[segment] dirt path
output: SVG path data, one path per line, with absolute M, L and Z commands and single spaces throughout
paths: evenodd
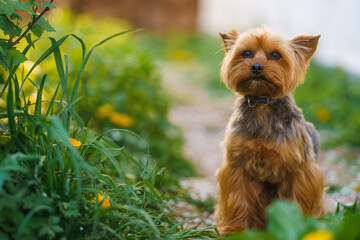
M 200 177 L 187 179 L 182 182 L 183 185 L 194 193 L 198 193 L 200 198 L 205 198 L 207 193 L 214 196 L 216 194 L 215 185 L 215 173 L 222 163 L 222 152 L 220 144 L 223 138 L 226 125 L 232 110 L 231 106 L 234 98 L 223 99 L 218 101 L 210 98 L 207 93 L 201 87 L 190 80 L 186 79 L 184 74 L 176 70 L 174 66 L 167 65 L 163 69 L 163 77 L 165 86 L 175 98 L 177 102 L 170 111 L 170 120 L 183 128 L 185 140 L 184 153 L 194 163 L 198 170 Z
M 162 72 L 165 87 L 175 98 L 175 103 L 170 112 L 170 120 L 183 128 L 185 140 L 184 153 L 196 166 L 201 176 L 194 178 L 190 178 L 182 181 L 182 185 L 189 190 L 190 190 L 194 198 L 203 200 L 209 195 L 216 197 L 215 176 L 216 170 L 222 165 L 223 152 L 220 144 L 223 139 L 225 128 L 232 111 L 232 107 L 235 96 L 222 99 L 212 99 L 200 84 L 197 84 L 187 78 L 185 73 L 181 71 L 177 65 L 163 65 Z M 325 152 L 321 152 L 320 159 L 320 165 L 324 172 L 327 185 L 346 185 L 341 191 L 328 195 L 326 202 L 332 212 L 336 207 L 336 201 L 348 204 L 352 204 L 356 197 L 356 193 L 353 189 L 356 184 L 360 182 L 360 174 L 354 170 L 351 173 L 351 168 L 346 161 L 341 161 L 343 154 L 342 148 Z M 213 224 L 215 223 L 212 215 L 204 216 L 206 223 Z M 196 216 L 197 212 L 192 214 L 188 208 L 185 212 L 186 217 Z M 187 209 L 183 204 L 180 208 Z

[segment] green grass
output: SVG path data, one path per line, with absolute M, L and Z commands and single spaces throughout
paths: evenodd
M 126 144 L 127 148 L 139 159 L 145 161 L 148 148 L 159 168 L 166 167 L 165 184 L 169 186 L 178 184 L 178 179 L 196 175 L 195 167 L 182 154 L 183 139 L 181 130 L 167 119 L 172 99 L 162 86 L 161 77 L 156 64 L 148 49 L 136 40 L 136 35 L 143 34 L 140 32 L 132 35 L 126 35 L 121 38 L 112 39 L 111 45 L 104 45 L 96 49 L 86 69 L 83 69 L 82 80 L 75 85 L 78 90 L 78 96 L 82 98 L 73 107 L 84 121 L 91 124 L 91 128 L 103 132 L 113 129 L 126 129 L 137 134 L 140 138 L 126 131 L 111 131 L 107 136 L 120 145 Z M 73 32 L 80 36 L 84 36 L 84 44 L 89 45 L 95 45 L 104 34 L 112 35 L 119 31 L 123 31 L 129 27 L 127 23 L 121 20 L 113 19 L 94 19 L 90 16 L 85 14 L 77 15 L 66 9 L 57 9 L 49 18 L 58 32 L 53 35 L 59 38 L 63 32 Z M 69 85 L 68 89 L 70 93 L 78 75 L 77 71 L 81 68 L 82 60 L 81 45 L 76 41 L 67 41 L 62 47 L 66 52 L 69 63 L 67 68 Z M 37 73 L 32 75 L 35 79 L 40 76 L 42 72 L 46 72 L 52 80 L 58 77 L 57 68 L 50 59 L 46 59 Z M 128 125 L 111 120 L 117 114 L 122 114 L 130 118 L 133 123 Z M 45 49 L 47 46 L 45 42 L 39 42 L 36 49 Z M 33 58 L 39 57 L 39 51 L 30 51 L 29 55 Z M 26 85 L 26 90 L 30 95 L 33 91 L 32 86 Z M 100 109 L 105 106 L 113 110 L 101 113 Z M 51 87 L 56 89 L 56 81 L 50 81 Z M 51 95 L 51 91 L 46 93 Z
M 148 150 L 144 151 L 145 159 L 138 159 L 122 145 L 117 144 L 108 136 L 112 131 L 117 131 L 121 134 L 128 134 L 128 130 L 112 130 L 100 133 L 91 130 L 77 112 L 75 106 L 82 100 L 77 97 L 81 79 L 91 54 L 94 49 L 112 38 L 128 32 L 122 32 L 106 39 L 88 51 L 82 39 L 74 35 L 67 35 L 57 40 L 48 37 L 37 41 L 51 41 L 51 46 L 43 52 L 29 71 L 25 71 L 21 64 L 11 65 L 2 70 L 4 82 L 1 95 L 5 97 L 5 111 L 0 114 L 1 124 L 0 149 L 0 239 L 58 239 L 62 238 L 73 239 L 168 239 L 213 238 L 217 236 L 213 226 L 201 229 L 195 227 L 185 228 L 184 224 L 187 220 L 179 222 L 173 215 L 172 210 L 164 199 L 163 190 L 157 187 L 164 174 L 163 170 L 156 165 Z M 70 80 L 68 55 L 62 55 L 60 47 L 69 40 L 78 42 L 82 48 L 81 63 L 73 81 Z M 35 68 L 50 56 L 54 57 L 58 78 L 57 84 L 51 83 L 46 74 L 39 78 L 29 78 Z M 28 82 L 36 88 L 36 101 L 31 103 L 22 86 Z M 75 148 L 68 139 L 75 138 L 83 144 Z M 45 91 L 53 92 L 49 99 L 42 99 Z M 101 206 L 108 200 L 111 206 Z M 31 44 L 23 52 L 25 56 Z M 98 200 L 101 194 L 105 200 Z

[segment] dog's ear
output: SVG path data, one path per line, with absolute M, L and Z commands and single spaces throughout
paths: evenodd
M 295 53 L 298 56 L 303 60 L 305 60 L 305 62 L 308 62 L 313 55 L 316 50 L 320 36 L 320 35 L 315 36 L 307 35 L 299 35 L 290 40 L 290 42 Z
M 239 33 L 235 28 L 228 33 L 222 34 L 224 33 L 219 33 L 219 34 L 221 37 L 224 45 L 225 51 L 225 52 L 229 51 L 234 44 L 239 35 Z

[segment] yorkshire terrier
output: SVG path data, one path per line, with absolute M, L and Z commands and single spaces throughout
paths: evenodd
M 324 189 L 324 175 L 317 163 L 319 146 L 318 135 L 313 125 L 305 120 L 301 109 L 297 107 L 291 93 L 299 83 L 303 83 L 310 60 L 318 45 L 319 36 L 300 35 L 288 40 L 265 27 L 253 29 L 241 34 L 235 30 L 225 34 L 220 33 L 225 49 L 225 56 L 221 70 L 221 78 L 228 88 L 238 95 L 235 104 L 234 111 L 227 126 L 224 143 L 225 149 L 224 162 L 217 175 L 217 181 L 220 187 L 220 192 L 215 214 L 219 232 L 223 235 L 246 229 L 260 229 L 266 226 L 265 208 L 276 199 L 286 199 L 296 203 L 305 215 L 319 217 L 325 215 L 325 208 L 322 201 Z

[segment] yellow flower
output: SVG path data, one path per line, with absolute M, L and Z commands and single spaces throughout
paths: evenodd
M 110 122 L 111 122 L 116 125 L 120 127 L 128 127 L 133 125 L 133 120 L 128 116 L 117 112 L 113 112 L 110 116 L 109 118 Z
M 79 141 L 73 138 L 69 138 L 70 143 L 76 148 L 80 148 L 82 145 L 83 144 Z
M 95 115 L 97 118 L 104 119 L 108 117 L 114 112 L 114 108 L 113 106 L 109 104 L 104 104 L 106 105 L 103 105 L 96 109 Z
M 325 230 L 321 230 L 317 231 L 311 232 L 305 235 L 301 240 L 333 240 L 334 238 L 334 237 L 329 231 Z
M 316 116 L 317 118 L 320 122 L 324 122 L 325 123 L 329 121 L 331 117 L 331 115 L 328 109 L 324 108 L 321 108 L 316 111 Z
M 356 185 L 354 189 L 355 191 L 360 192 L 360 183 Z
M 110 199 L 109 196 L 105 196 L 103 192 L 99 193 L 96 196 L 96 200 L 99 204 L 101 203 L 100 207 L 105 208 L 110 207 L 111 205 L 110 201 L 108 200 Z

